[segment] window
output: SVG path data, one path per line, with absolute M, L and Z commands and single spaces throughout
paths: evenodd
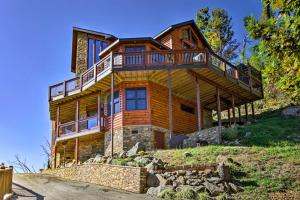
M 108 43 L 105 41 L 103 41 L 95 39 L 89 38 L 88 41 L 88 68 L 92 67 L 91 66 L 99 61 L 99 53 L 105 49 L 106 47 L 107 49 Z
M 192 114 L 195 114 L 195 112 L 194 108 L 183 104 L 181 104 L 181 110 Z
M 198 48 L 198 44 L 196 38 L 195 39 L 194 35 L 192 35 L 192 42 L 194 46 L 194 48 Z
M 145 46 L 127 46 L 129 47 L 125 47 L 125 52 L 129 54 L 126 54 L 125 57 L 125 64 L 128 65 L 136 65 L 143 64 L 145 59 L 144 60 L 144 56 L 143 52 L 145 51 Z M 134 54 L 130 54 L 133 52 L 135 52 Z
M 126 110 L 146 110 L 147 108 L 147 99 L 146 88 L 132 88 L 130 89 L 126 89 Z
M 189 29 L 185 29 L 184 31 L 183 29 L 183 39 L 186 40 L 190 40 L 190 33 Z
M 115 114 L 119 112 L 120 112 L 120 108 L 119 95 L 119 91 L 115 92 L 114 93 L 114 114 Z M 110 116 L 111 116 L 111 96 L 110 94 L 107 98 L 107 115 Z

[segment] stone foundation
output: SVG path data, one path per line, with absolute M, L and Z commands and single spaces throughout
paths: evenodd
M 158 131 L 164 134 L 165 142 L 165 148 L 169 147 L 168 146 L 169 136 L 169 130 L 155 126 L 149 125 L 140 125 L 138 126 L 124 126 L 120 128 L 114 129 L 114 153 L 118 153 L 122 151 L 123 150 L 127 151 L 128 150 L 138 142 L 142 143 L 145 147 L 147 151 L 155 149 L 154 148 L 154 131 Z M 104 144 L 105 151 L 105 155 L 110 155 L 111 149 L 111 136 L 110 131 L 109 131 L 105 133 L 105 146 Z
M 144 193 L 147 186 L 147 172 L 145 168 L 122 166 L 103 164 L 89 164 L 87 165 L 81 165 L 64 168 L 47 170 L 43 171 L 43 173 L 56 176 L 67 179 L 72 180 L 85 182 L 92 183 L 104 186 L 123 190 L 131 192 L 140 193 Z

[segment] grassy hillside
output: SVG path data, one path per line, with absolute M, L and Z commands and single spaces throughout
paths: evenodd
M 211 146 L 187 149 L 173 150 L 163 150 L 155 152 L 155 156 L 158 157 L 172 165 L 184 164 L 215 163 L 217 155 L 224 155 L 233 158 L 233 160 L 241 164 L 240 166 L 233 166 L 233 176 L 240 181 L 244 188 L 244 192 L 238 194 L 237 199 L 268 199 L 272 197 L 277 197 L 273 199 L 288 199 L 288 197 L 295 199 L 300 198 L 300 146 L 299 142 L 300 134 L 300 118 L 285 119 L 281 119 L 278 111 L 262 113 L 256 123 L 248 125 L 240 126 L 234 130 L 230 130 L 225 137 L 234 140 L 239 139 L 239 143 L 243 146 Z M 187 158 L 183 156 L 184 152 L 191 152 L 193 156 Z

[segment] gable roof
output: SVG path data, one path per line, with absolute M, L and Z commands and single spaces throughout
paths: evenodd
M 201 32 L 197 26 L 194 20 L 191 20 L 187 21 L 175 24 L 172 25 L 162 31 L 154 37 L 155 41 L 157 39 L 159 39 L 169 33 L 175 29 L 183 26 L 190 25 L 195 31 L 198 36 L 204 43 L 207 48 L 212 51 L 211 47 L 207 41 L 205 37 Z

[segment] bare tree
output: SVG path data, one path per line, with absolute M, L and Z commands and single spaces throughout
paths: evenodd
M 15 157 L 15 160 L 11 162 L 10 163 L 18 173 L 20 170 L 21 172 L 26 173 L 35 173 L 36 171 L 32 165 L 32 167 L 28 167 L 30 166 L 28 165 L 26 159 L 21 159 L 17 153 L 14 157 Z
M 41 147 L 43 151 L 43 155 L 45 155 L 47 160 L 47 168 L 50 168 L 51 166 L 51 145 L 48 139 L 47 138 L 43 138 L 45 139 L 45 143 L 41 145 Z

